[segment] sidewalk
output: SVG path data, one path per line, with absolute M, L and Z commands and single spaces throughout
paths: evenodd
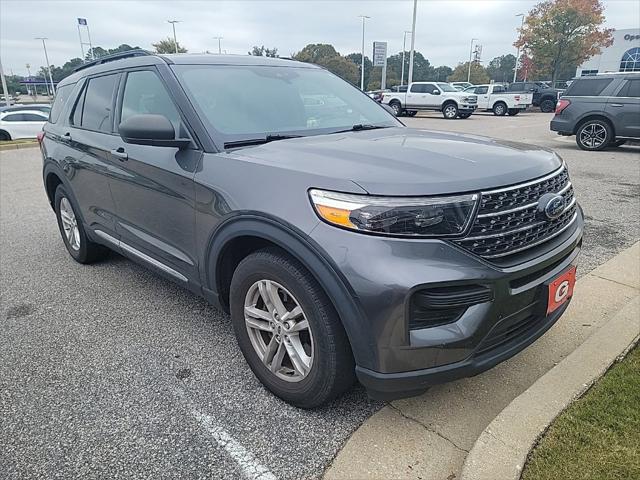
M 435 387 L 419 397 L 392 402 L 367 420 L 350 438 L 325 473 L 324 479 L 409 479 L 436 480 L 459 478 L 467 455 L 488 425 L 513 401 L 602 327 L 614 318 L 626 326 L 625 334 L 635 328 L 640 329 L 629 305 L 640 296 L 640 243 L 637 243 L 611 260 L 578 280 L 572 304 L 555 326 L 534 344 L 508 361 L 479 376 Z M 625 308 L 625 314 L 617 316 Z

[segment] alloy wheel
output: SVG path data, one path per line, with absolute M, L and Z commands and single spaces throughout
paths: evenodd
M 311 329 L 307 318 L 299 303 L 291 293 L 279 283 L 264 279 L 256 282 L 249 288 L 245 297 L 244 310 L 245 323 L 249 338 L 256 353 L 263 363 L 276 377 L 289 382 L 298 382 L 304 379 L 310 372 L 314 357 L 313 339 Z
M 60 215 L 64 232 L 69 246 L 75 251 L 80 251 L 80 234 L 77 220 L 72 207 L 69 201 L 66 197 L 63 197 L 60 202 Z
M 607 131 L 605 127 L 598 123 L 592 123 L 586 125 L 581 129 L 580 134 L 580 140 L 582 144 L 591 149 L 595 149 L 603 145 L 606 140 L 607 135 Z
M 449 105 L 445 107 L 444 111 L 444 115 L 448 118 L 455 118 L 457 115 L 457 111 L 456 107 L 452 105 Z

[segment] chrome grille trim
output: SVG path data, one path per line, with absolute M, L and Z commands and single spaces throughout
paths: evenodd
M 502 215 L 519 211 L 523 210 L 537 206 L 539 202 L 538 201 L 522 206 L 520 206 L 512 209 L 493 212 L 478 215 L 477 218 L 484 218 Z M 556 193 L 560 194 L 564 194 L 568 189 L 572 187 L 571 182 L 568 182 L 566 186 Z
M 566 167 L 564 162 L 558 169 L 551 173 L 547 175 L 531 181 L 502 188 L 493 190 L 485 191 L 482 192 L 482 195 L 499 193 L 518 189 L 522 188 L 539 183 L 543 182 L 558 175 L 562 173 Z

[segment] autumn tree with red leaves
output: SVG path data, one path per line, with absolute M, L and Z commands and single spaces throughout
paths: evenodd
M 579 65 L 589 58 L 600 53 L 603 48 L 613 44 L 612 30 L 601 27 L 605 19 L 603 6 L 600 0 L 545 0 L 538 4 L 528 13 L 519 37 L 514 46 L 521 48 L 526 56 L 531 57 L 536 73 L 550 75 L 552 82 L 556 82 L 558 73 L 567 65 Z

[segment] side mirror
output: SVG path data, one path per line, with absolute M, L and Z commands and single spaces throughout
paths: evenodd
M 386 104 L 381 104 L 381 105 L 384 109 L 395 117 L 396 115 L 395 110 L 388 105 Z
M 163 115 L 151 114 L 138 114 L 128 118 L 119 125 L 119 133 L 125 143 L 141 145 L 159 146 L 170 147 L 185 148 L 191 143 L 191 139 L 184 139 L 176 138 L 174 127 L 170 121 Z
M 440 95 L 441 92 L 437 89 L 435 89 L 430 93 L 433 95 Z

